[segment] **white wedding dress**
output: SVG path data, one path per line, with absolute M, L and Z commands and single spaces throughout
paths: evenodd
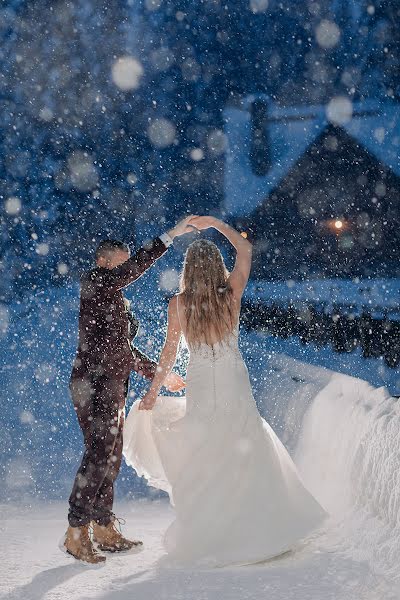
M 137 401 L 131 409 L 124 429 L 124 453 L 127 463 L 148 480 L 149 484 L 167 492 L 175 508 L 176 518 L 166 532 L 164 539 L 168 562 L 173 565 L 219 566 L 260 562 L 292 549 L 295 543 L 320 525 L 327 514 L 302 484 L 295 466 L 288 453 L 268 423 L 260 416 L 253 397 L 247 369 L 238 347 L 238 328 L 223 341 L 211 346 L 203 343 L 198 347 L 189 347 L 190 357 L 187 373 L 186 398 L 159 397 L 153 411 L 139 411 Z

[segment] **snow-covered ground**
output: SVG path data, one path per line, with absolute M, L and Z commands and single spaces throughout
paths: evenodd
M 5 599 L 12 600 L 101 599 L 105 600 L 152 599 L 203 600 L 258 599 L 291 600 L 392 600 L 400 598 L 400 580 L 398 576 L 398 557 L 400 553 L 400 471 L 399 467 L 400 407 L 384 388 L 375 388 L 365 381 L 297 361 L 284 355 L 275 355 L 267 365 L 268 372 L 257 392 L 260 410 L 269 420 L 295 459 L 306 483 L 331 514 L 331 518 L 321 531 L 299 545 L 294 552 L 269 562 L 252 566 L 212 570 L 163 570 L 156 565 L 162 553 L 161 536 L 173 516 L 166 500 L 121 502 L 117 508 L 118 514 L 127 519 L 126 533 L 141 536 L 145 543 L 144 550 L 138 554 L 110 557 L 105 566 L 95 569 L 78 564 L 59 552 L 57 542 L 65 528 L 66 503 L 33 504 L 25 509 L 9 503 L 1 505 L 2 540 L 0 583 Z
M 6 508 L 2 509 L 3 535 L 7 540 L 7 549 L 3 536 L 0 585 L 3 600 L 85 600 L 94 598 L 101 600 L 262 600 L 269 598 L 280 600 L 390 600 L 398 597 L 383 577 L 372 572 L 367 561 L 353 561 L 339 548 L 334 551 L 325 548 L 321 542 L 312 544 L 295 554 L 254 566 L 203 571 L 159 569 L 156 562 L 162 553 L 161 537 L 171 518 L 171 512 L 166 502 L 143 502 L 131 505 L 121 504 L 118 513 L 127 518 L 126 532 L 141 536 L 146 544 L 141 553 L 109 557 L 104 567 L 87 567 L 63 555 L 55 545 L 65 526 L 65 506 L 59 504 L 22 510 Z

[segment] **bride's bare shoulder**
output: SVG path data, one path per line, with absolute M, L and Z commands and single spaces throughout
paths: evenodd
M 173 296 L 172 296 L 170 300 L 169 301 L 169 312 L 175 313 L 177 314 L 181 308 L 182 310 L 183 305 L 183 300 L 182 302 L 181 294 L 177 294 Z
M 181 314 L 182 309 L 181 298 L 180 299 L 181 294 L 176 294 L 170 299 L 168 307 L 168 321 L 176 324 L 179 323 L 180 330 L 182 329 Z
M 176 308 L 178 304 L 178 294 L 171 297 L 168 303 L 169 307 L 172 308 L 176 309 Z

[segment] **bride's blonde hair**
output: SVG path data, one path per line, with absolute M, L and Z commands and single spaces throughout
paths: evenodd
M 194 344 L 204 342 L 211 344 L 216 337 L 219 342 L 232 329 L 234 320 L 233 299 L 232 289 L 228 281 L 229 273 L 225 265 L 220 251 L 214 243 L 204 239 L 194 241 L 189 247 L 186 252 L 180 283 L 181 296 L 185 308 L 186 326 L 186 335 L 187 341 Z

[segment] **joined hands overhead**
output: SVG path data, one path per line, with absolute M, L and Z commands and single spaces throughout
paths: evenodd
M 191 224 L 191 220 L 198 215 L 189 215 L 176 224 L 172 229 L 168 231 L 168 235 L 173 239 L 176 237 L 183 235 L 187 233 L 190 233 L 196 230 L 196 227 Z

